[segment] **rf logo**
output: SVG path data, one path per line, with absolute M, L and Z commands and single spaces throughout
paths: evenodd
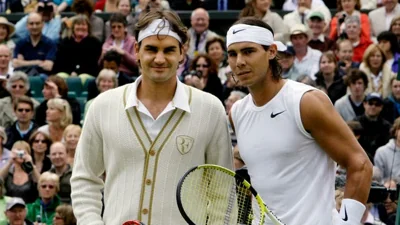
M 177 148 L 179 152 L 183 155 L 187 153 L 191 150 L 192 146 L 193 146 L 194 140 L 193 138 L 185 135 L 179 135 L 181 136 L 177 136 L 176 141 Z

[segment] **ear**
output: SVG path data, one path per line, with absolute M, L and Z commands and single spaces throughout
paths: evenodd
M 276 58 L 276 57 L 278 53 L 277 46 L 276 44 L 272 44 L 269 48 L 268 50 L 269 54 L 269 60 L 271 60 L 275 58 Z

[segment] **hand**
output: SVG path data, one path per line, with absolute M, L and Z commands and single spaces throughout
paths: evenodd
M 192 85 L 197 88 L 201 90 L 203 90 L 205 86 L 205 82 L 203 78 L 199 78 L 198 76 L 192 76 Z
M 57 85 L 55 83 L 51 81 L 47 81 L 46 83 L 51 90 L 52 97 L 61 97 L 61 95 L 59 93 Z
M 33 164 L 33 162 L 32 158 L 30 154 L 27 154 L 25 153 L 22 158 L 24 159 L 24 162 L 29 162 Z
M 299 14 L 304 14 L 307 9 L 306 7 L 302 6 L 298 7 L 298 10 Z
M 52 63 L 48 61 L 45 61 L 40 64 L 39 65 L 40 67 L 47 71 L 51 71 L 52 69 Z
M 186 85 L 193 86 L 192 79 L 192 75 L 188 75 L 184 77 L 184 82 Z

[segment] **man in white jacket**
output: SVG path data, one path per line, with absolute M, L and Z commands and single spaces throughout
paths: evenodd
M 207 163 L 216 164 L 233 169 L 232 147 L 225 113 L 222 103 L 214 96 L 183 84 L 177 79 L 176 71 L 183 58 L 182 46 L 187 40 L 187 30 L 174 12 L 151 11 L 139 20 L 136 26 L 136 54 L 142 74 L 135 82 L 103 93 L 97 97 L 89 108 L 80 140 L 77 147 L 71 183 L 73 208 L 79 225 L 117 225 L 129 220 L 141 220 L 147 225 L 172 225 L 185 223 L 177 207 L 175 195 L 178 182 L 187 170 L 197 165 Z M 104 187 L 104 215 L 101 217 L 101 191 Z M 105 173 L 105 182 L 99 177 Z

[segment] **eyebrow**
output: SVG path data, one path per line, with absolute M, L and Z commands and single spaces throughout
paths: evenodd
M 147 45 L 143 47 L 146 49 L 153 50 L 158 50 L 158 47 L 151 45 Z M 175 46 L 169 46 L 163 49 L 166 50 L 174 50 L 178 48 Z
M 246 47 L 239 50 L 241 52 L 252 50 L 253 50 L 253 51 L 257 49 L 254 47 Z M 228 53 L 232 53 L 236 52 L 236 50 L 229 50 Z

